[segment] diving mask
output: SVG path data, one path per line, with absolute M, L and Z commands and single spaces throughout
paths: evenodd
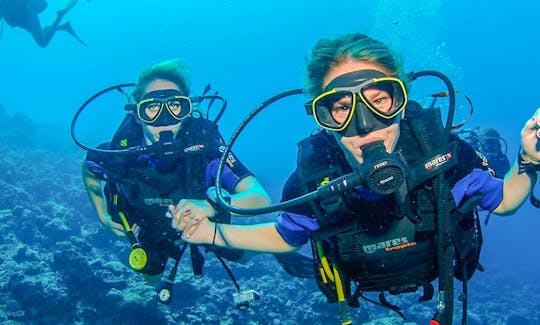
M 393 123 L 396 116 L 405 108 L 407 101 L 407 93 L 401 80 L 391 77 L 387 77 L 384 73 L 374 70 L 359 70 L 342 75 L 336 78 L 329 83 L 322 94 L 306 104 L 307 113 L 313 115 L 318 125 L 325 129 L 337 132 L 344 136 L 351 136 L 363 134 L 387 127 Z
M 178 90 L 170 89 L 153 91 L 145 95 L 141 101 L 137 104 L 136 109 L 137 116 L 145 123 L 154 126 L 163 126 L 176 124 L 189 115 L 192 111 L 192 106 L 190 98 L 182 95 Z M 163 114 L 164 107 L 166 107 L 168 114 Z
M 501 138 L 498 132 L 494 129 L 489 128 L 479 132 L 478 136 L 479 140 L 480 150 L 483 154 L 487 156 L 488 160 L 493 159 L 503 154 L 501 143 Z

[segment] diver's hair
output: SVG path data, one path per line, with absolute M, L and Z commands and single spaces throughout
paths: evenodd
M 392 77 L 396 77 L 403 81 L 407 89 L 409 83 L 406 75 L 403 70 L 403 66 L 399 57 L 393 53 L 388 46 L 381 42 L 361 33 L 352 33 L 332 38 L 325 38 L 318 41 L 313 48 L 311 53 L 311 57 L 307 65 L 307 74 L 305 84 L 305 88 L 306 94 L 314 97 L 322 93 L 322 88 L 323 78 L 333 66 L 350 59 L 354 59 L 376 63 L 386 68 L 392 73 Z
M 148 84 L 157 79 L 161 79 L 169 81 L 177 85 L 182 95 L 189 96 L 190 91 L 187 82 L 187 72 L 185 64 L 180 60 L 176 59 L 172 59 L 155 64 L 143 70 L 140 74 L 136 85 L 132 93 L 133 98 L 137 102 L 141 100 L 144 94 L 144 90 Z

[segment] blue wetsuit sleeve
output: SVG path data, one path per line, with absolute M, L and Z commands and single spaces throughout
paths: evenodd
M 231 193 L 233 193 L 236 186 L 243 178 L 250 176 L 254 176 L 252 172 L 242 163 L 234 153 L 229 152 L 222 171 L 222 185 L 224 189 Z M 220 160 L 225 149 L 224 142 L 218 132 L 216 137 L 211 140 L 209 144 L 210 158 L 206 168 L 205 181 L 207 187 L 215 186 L 216 178 Z
M 282 211 L 275 222 L 275 228 L 280 235 L 289 245 L 297 247 L 306 244 L 310 237 L 311 232 L 320 228 L 315 218 L 311 218 L 307 216 L 284 211 Z
M 108 159 L 107 154 L 103 154 L 99 152 L 89 151 L 85 158 L 85 162 L 88 170 L 101 180 L 107 180 L 107 170 L 101 165 Z M 110 149 L 110 143 L 105 143 L 100 145 L 96 148 L 101 149 Z
M 240 161 L 236 160 L 234 166 L 231 167 L 227 164 L 224 166 L 222 174 L 222 184 L 223 188 L 229 192 L 233 193 L 236 186 L 243 178 L 253 175 Z M 205 176 L 205 182 L 208 187 L 214 186 L 217 175 L 219 164 L 220 159 L 213 159 L 207 166 Z
M 501 202 L 503 198 L 503 180 L 494 177 L 489 171 L 476 168 L 470 173 L 456 183 L 451 190 L 456 204 L 459 205 L 464 199 L 480 192 L 484 195 L 479 205 L 483 209 L 489 211 L 493 211 Z

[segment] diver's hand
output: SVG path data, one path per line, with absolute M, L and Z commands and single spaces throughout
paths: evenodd
M 104 227 L 115 234 L 116 235 L 120 237 L 125 237 L 124 228 L 122 224 L 112 221 L 111 217 L 109 216 L 108 216 L 104 218 L 100 218 Z
M 201 220 L 209 218 L 214 216 L 217 213 L 207 200 L 182 199 L 176 206 L 173 210 L 182 215 L 186 215 L 190 218 L 191 222 L 194 226 L 198 225 L 201 221 Z
M 539 137 L 540 139 L 540 107 L 534 114 L 531 119 L 526 122 L 521 132 L 521 154 L 525 162 L 540 164 Z
M 131 227 L 131 230 L 135 237 L 138 237 L 140 233 L 141 229 L 140 225 L 139 227 L 135 222 Z
M 182 239 L 190 243 L 212 243 L 215 226 L 213 222 L 210 222 L 208 218 L 201 219 L 194 217 L 190 210 L 180 209 L 176 206 L 170 205 L 166 214 L 167 217 L 172 219 L 171 226 L 181 232 L 182 232 Z

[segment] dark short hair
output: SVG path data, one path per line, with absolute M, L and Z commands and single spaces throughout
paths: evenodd
M 184 63 L 177 59 L 172 59 L 155 64 L 143 70 L 140 74 L 136 85 L 132 93 L 133 97 L 137 102 L 141 100 L 144 94 L 144 90 L 148 84 L 155 80 L 160 79 L 166 80 L 176 84 L 183 96 L 189 96 L 190 90 L 187 81 L 187 71 Z
M 305 90 L 308 95 L 314 97 L 318 95 L 322 92 L 322 85 L 324 77 L 333 66 L 339 63 L 352 58 L 354 59 L 372 62 L 379 64 L 393 73 L 392 77 L 396 77 L 403 81 L 407 89 L 409 82 L 404 70 L 400 58 L 393 53 L 388 46 L 381 42 L 361 33 L 351 33 L 332 38 L 324 38 L 318 41 L 312 49 L 311 56 L 307 65 L 307 74 L 305 84 Z

